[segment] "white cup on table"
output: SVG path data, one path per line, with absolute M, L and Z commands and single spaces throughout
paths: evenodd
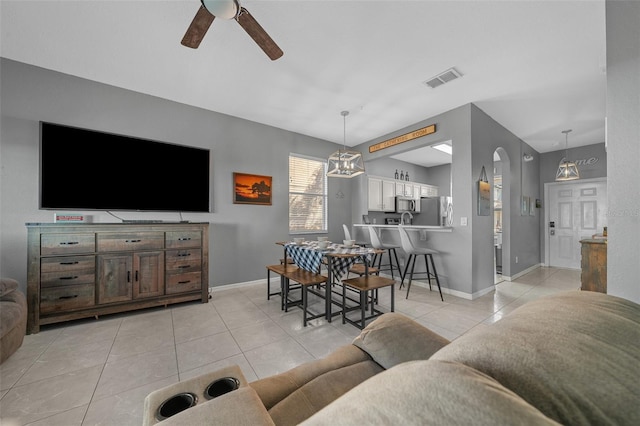
M 346 247 L 353 247 L 354 243 L 355 245 L 355 240 L 343 240 L 343 245 Z
M 330 243 L 329 241 L 325 240 L 323 241 L 319 241 L 318 244 L 318 248 L 323 249 L 327 249 Z

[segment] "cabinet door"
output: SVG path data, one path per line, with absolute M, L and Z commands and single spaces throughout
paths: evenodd
M 395 195 L 398 196 L 404 196 L 404 183 L 396 182 L 395 185 Z
M 375 178 L 368 178 L 368 211 L 381 211 L 383 206 L 382 197 L 382 180 Z
M 422 197 L 434 197 L 438 196 L 438 188 L 437 186 L 429 185 L 421 185 L 421 188 L 420 193 Z
M 133 275 L 132 279 L 133 285 L 133 299 L 160 296 L 164 294 L 164 256 L 163 252 L 144 252 L 133 254 Z
M 132 299 L 132 270 L 133 262 L 131 254 L 115 254 L 111 255 L 102 255 L 98 256 L 98 303 L 101 304 L 128 301 Z
M 390 181 L 382 180 L 382 211 L 395 211 L 395 204 L 396 186 L 395 181 Z
M 423 187 L 419 184 L 413 184 L 412 187 L 413 192 L 412 193 L 412 197 L 415 199 L 420 199 L 421 197 L 421 187 Z

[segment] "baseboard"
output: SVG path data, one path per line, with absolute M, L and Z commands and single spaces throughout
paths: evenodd
M 518 279 L 518 278 L 531 272 L 534 270 L 544 266 L 543 262 L 532 266 L 518 273 L 513 276 L 508 276 L 502 275 L 503 280 L 508 281 L 512 281 Z
M 478 292 L 471 294 L 457 290 L 453 290 L 443 286 L 441 282 L 442 293 L 469 300 L 473 300 L 484 295 L 489 293 L 495 289 L 495 287 L 491 286 Z M 260 279 L 258 280 L 222 285 L 221 286 L 209 287 L 209 293 L 231 289 L 246 287 L 258 284 L 267 284 L 267 279 Z M 413 280 L 411 284 L 417 286 L 429 289 L 428 283 L 417 280 Z M 273 285 L 280 285 L 280 277 L 275 277 L 270 279 Z M 390 279 L 392 277 L 388 274 L 380 274 Z M 441 281 L 446 281 L 446 277 L 441 276 Z M 432 284 L 432 289 L 434 285 Z M 437 292 L 437 285 L 436 290 Z

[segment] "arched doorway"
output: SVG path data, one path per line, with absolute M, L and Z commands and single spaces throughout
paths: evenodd
M 492 184 L 493 200 L 493 241 L 494 263 L 494 283 L 496 284 L 502 281 L 504 276 L 509 276 L 510 271 L 509 262 L 509 253 L 508 249 L 509 245 L 510 203 L 510 164 L 508 156 L 506 152 L 503 148 L 498 148 L 494 151 L 493 158 L 493 180 Z

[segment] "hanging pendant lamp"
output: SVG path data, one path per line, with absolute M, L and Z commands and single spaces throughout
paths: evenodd
M 351 178 L 361 174 L 365 171 L 363 158 L 361 153 L 357 151 L 346 150 L 346 116 L 350 113 L 347 111 L 342 111 L 344 131 L 343 140 L 343 149 L 340 149 L 329 156 L 328 161 L 328 169 L 327 176 L 332 177 Z
M 565 157 L 559 165 L 555 180 L 558 181 L 567 181 L 579 179 L 579 174 L 578 169 L 576 163 L 568 160 L 568 133 L 573 130 L 569 129 L 561 132 L 565 134 Z

